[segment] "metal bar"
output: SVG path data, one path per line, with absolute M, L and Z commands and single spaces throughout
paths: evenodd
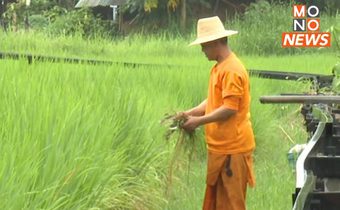
M 314 74 L 297 72 L 276 71 L 274 71 L 249 69 L 248 71 L 251 76 L 256 76 L 264 78 L 272 79 L 287 80 L 296 80 L 305 79 L 312 80 L 319 79 L 317 80 L 324 79 L 332 79 L 333 77 L 333 75 Z
M 302 188 L 304 185 L 306 181 L 307 172 L 304 167 L 305 161 L 307 157 L 311 151 L 314 147 L 317 142 L 320 138 L 324 130 L 326 123 L 322 122 L 319 122 L 318 126 L 313 136 L 312 137 L 308 142 L 306 146 L 302 152 L 299 156 L 296 163 L 296 188 Z
M 260 102 L 263 103 L 293 103 L 312 104 L 340 104 L 340 96 L 333 96 L 313 95 L 303 95 L 305 96 L 297 95 L 293 96 L 289 95 L 291 96 L 264 96 L 260 97 Z
M 56 57 L 49 56 L 35 55 L 30 54 L 10 53 L 0 52 L 0 59 L 11 59 L 18 60 L 22 58 L 27 60 L 30 65 L 34 62 L 32 61 L 47 62 L 54 62 L 52 63 L 59 62 L 71 63 L 82 64 L 92 64 L 113 65 L 122 65 L 131 67 L 136 68 L 134 67 L 145 66 L 165 66 L 169 68 L 175 67 L 179 67 L 175 65 L 161 64 L 140 63 L 121 62 L 117 62 L 101 60 L 87 59 L 74 58 Z
M 117 65 L 122 65 L 131 67 L 148 66 L 163 66 L 161 67 L 167 66 L 168 68 L 179 67 L 179 65 L 159 64 L 142 63 L 120 62 L 116 62 L 105 60 L 86 59 L 74 58 L 59 57 L 39 55 L 35 55 L 22 53 L 4 52 L 0 52 L 0 59 L 12 59 L 17 60 L 22 58 L 27 59 L 28 63 L 31 64 L 35 61 L 44 62 L 63 62 L 81 64 L 93 64 L 112 65 L 116 64 Z M 250 69 L 248 71 L 250 76 L 256 76 L 264 78 L 272 79 L 287 80 L 298 80 L 302 79 L 313 80 L 317 80 L 320 84 L 324 84 L 326 85 L 321 85 L 322 87 L 330 84 L 333 79 L 333 75 L 328 75 L 314 74 L 295 72 L 276 71 L 258 70 Z M 194 67 L 193 65 L 189 67 Z
M 295 202 L 292 210 L 304 210 L 305 204 L 306 206 L 306 201 L 310 192 L 314 189 L 316 181 L 316 178 L 310 170 L 308 174 L 306 174 L 306 180 L 303 187 L 301 189 L 299 193 Z
M 94 60 L 87 59 L 73 58 L 54 57 L 50 56 L 35 55 L 29 54 L 14 53 L 4 52 L 0 52 L 0 59 L 12 59 L 17 60 L 21 58 L 27 59 L 29 64 L 30 64 L 34 61 L 39 61 L 46 62 L 44 61 L 53 62 L 60 62 L 75 63 L 79 63 L 98 64 L 106 64 L 110 65 L 114 63 L 112 61 Z

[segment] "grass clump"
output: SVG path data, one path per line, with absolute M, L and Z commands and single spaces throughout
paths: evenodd
M 190 169 L 190 165 L 193 160 L 194 155 L 197 153 L 198 144 L 197 146 L 197 136 L 195 131 L 191 132 L 186 131 L 182 126 L 187 120 L 188 116 L 183 113 L 179 113 L 169 114 L 167 113 L 161 121 L 161 124 L 167 127 L 167 131 L 165 132 L 164 139 L 169 142 L 174 139 L 173 143 L 174 147 L 171 158 L 170 159 L 168 177 L 168 185 L 166 191 L 168 195 L 171 191 L 172 181 L 173 177 L 173 173 L 175 169 L 187 165 L 187 171 L 189 175 Z M 187 156 L 186 162 L 183 156 Z

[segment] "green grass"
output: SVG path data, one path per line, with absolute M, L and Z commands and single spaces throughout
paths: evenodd
M 151 128 L 157 125 L 157 120 L 150 121 L 150 115 L 143 117 L 145 113 L 150 111 L 151 107 L 147 107 L 146 95 L 139 91 L 137 85 L 121 85 L 119 80 L 127 76 L 122 70 L 112 71 L 115 67 L 108 69 L 104 67 L 78 66 L 65 64 L 53 65 L 39 64 L 28 66 L 22 62 L 3 61 L 1 72 L 1 111 L 3 115 L 1 125 L 1 134 L 3 140 L 1 150 L 2 157 L 1 162 L 1 209 L 19 209 L 23 208 L 36 209 L 42 208 L 55 209 L 62 209 L 100 207 L 128 209 L 135 205 L 155 207 L 164 198 L 153 196 L 154 200 L 147 203 L 148 199 L 142 199 L 144 195 L 143 191 L 149 185 L 160 186 L 163 172 L 165 167 L 158 162 L 164 158 L 163 145 L 155 142 L 157 138 L 149 133 Z M 159 194 L 159 188 L 150 189 L 150 194 Z
M 142 36 L 136 35 L 124 38 L 117 38 L 112 40 L 108 39 L 90 39 L 85 41 L 79 36 L 65 36 L 51 37 L 42 33 L 32 32 L 27 33 L 23 32 L 13 33 L 6 33 L 0 30 L 0 51 L 5 52 L 32 53 L 30 54 L 41 55 L 54 56 L 91 59 L 98 59 L 119 62 L 157 63 L 166 64 L 192 65 L 194 62 L 189 63 L 185 57 L 198 57 L 200 51 L 194 48 L 184 47 L 192 41 L 174 37 L 170 38 L 165 35 L 161 36 L 153 36 L 146 38 Z M 184 55 L 179 57 L 178 54 Z
M 112 42 L 101 40 L 83 41 L 77 38 L 63 37 L 49 38 L 40 34 L 17 35 L 0 33 L 1 51 L 33 52 L 39 54 L 104 59 L 119 61 L 170 64 L 178 65 L 172 68 L 157 66 L 125 67 L 121 65 L 105 66 L 79 65 L 59 63 L 36 63 L 29 65 L 24 61 L 0 60 L 0 129 L 1 143 L 0 152 L 3 156 L 0 160 L 0 209 L 174 209 L 197 209 L 201 208 L 205 184 L 205 152 L 198 153 L 188 172 L 184 158 L 176 171 L 170 196 L 165 194 L 169 162 L 173 151 L 173 144 L 167 144 L 163 137 L 165 129 L 158 123 L 165 113 L 187 109 L 201 102 L 206 96 L 209 71 L 213 63 L 206 61 L 199 47 L 188 48 L 185 40 L 173 40 L 168 42 L 161 38 L 142 39 L 138 37 Z M 294 190 L 294 176 L 291 172 L 286 159 L 286 153 L 291 145 L 290 138 L 297 142 L 305 142 L 306 138 L 298 105 L 261 105 L 258 98 L 262 95 L 308 91 L 308 85 L 294 82 L 266 80 L 252 77 L 251 82 L 252 105 L 251 110 L 257 145 L 255 153 L 255 168 L 257 179 L 257 186 L 248 193 L 248 208 L 254 210 L 282 210 L 291 208 L 291 194 Z M 274 56 L 264 57 L 240 55 L 247 68 L 294 71 L 329 74 L 337 59 L 335 55 L 322 53 L 280 57 Z M 198 137 L 203 146 L 204 139 L 203 134 L 200 130 Z

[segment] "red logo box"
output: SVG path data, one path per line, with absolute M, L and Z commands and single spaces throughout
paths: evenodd
M 329 32 L 319 33 L 293 33 L 295 32 L 289 33 L 284 33 L 286 32 L 282 33 L 282 46 L 283 48 L 290 47 L 330 47 L 331 45 L 331 35 Z

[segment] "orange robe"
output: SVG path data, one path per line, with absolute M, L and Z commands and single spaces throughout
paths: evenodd
M 238 111 L 227 120 L 222 122 L 214 122 L 205 125 L 205 130 L 208 153 L 207 185 L 203 208 L 205 210 L 245 210 L 245 203 L 247 184 L 251 186 L 255 186 L 255 180 L 253 170 L 252 152 L 255 147 L 255 142 L 252 128 L 250 120 L 250 101 L 249 78 L 248 73 L 241 62 L 233 52 L 221 63 L 217 64 L 212 68 L 210 76 L 206 113 L 207 115 L 222 106 L 229 109 Z M 227 176 L 228 167 L 232 171 L 232 176 Z M 232 157 L 228 166 L 228 157 Z
M 253 161 L 252 158 L 252 152 L 231 155 L 230 165 L 230 169 L 232 172 L 232 176 L 228 176 L 226 164 L 228 160 L 228 155 L 215 154 L 208 151 L 208 170 L 206 182 L 206 189 L 203 207 L 203 210 L 246 210 L 246 201 L 245 203 L 247 183 L 251 186 L 255 186 L 255 179 L 252 168 Z

